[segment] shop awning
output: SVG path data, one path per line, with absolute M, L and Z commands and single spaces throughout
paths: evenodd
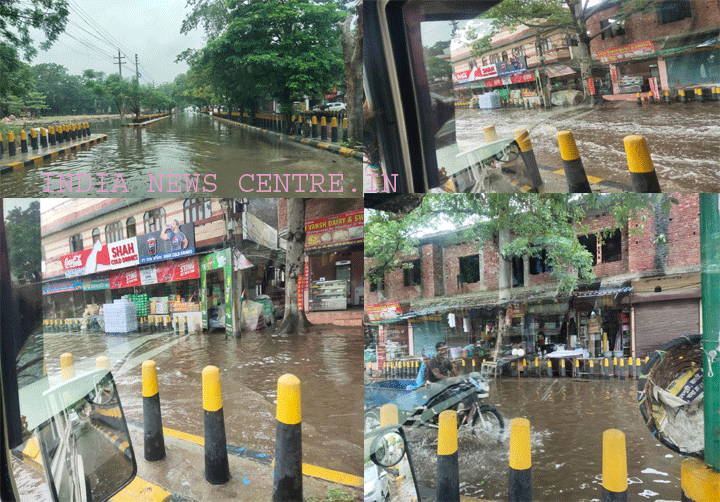
M 542 302 L 534 303 L 528 302 L 528 313 L 539 315 L 564 315 L 569 309 L 569 298 L 564 298 L 562 299 L 557 299 L 551 302 Z
M 576 72 L 571 68 L 565 65 L 556 65 L 550 66 L 543 69 L 544 73 L 550 78 L 562 76 L 575 74 Z
M 579 291 L 575 291 L 571 293 L 571 296 L 585 298 L 590 297 L 613 296 L 625 293 L 629 293 L 633 291 L 633 287 L 620 287 L 622 288 L 601 289 L 597 290 Z

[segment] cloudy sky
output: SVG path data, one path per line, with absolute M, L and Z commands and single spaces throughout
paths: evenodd
M 187 72 L 187 64 L 174 62 L 178 54 L 188 48 L 200 48 L 204 46 L 204 35 L 201 29 L 186 35 L 180 33 L 181 24 L 187 13 L 186 0 L 69 0 L 70 13 L 65 31 L 49 51 L 41 51 L 29 64 L 56 63 L 68 68 L 70 74 L 79 75 L 86 69 L 92 69 L 110 74 L 118 72 L 117 57 L 119 48 L 125 57 L 122 69 L 123 76 L 133 75 L 135 71 L 135 54 L 138 55 L 142 83 L 162 83 L 172 81 L 176 75 Z M 43 38 L 37 34 L 34 39 L 39 43 Z

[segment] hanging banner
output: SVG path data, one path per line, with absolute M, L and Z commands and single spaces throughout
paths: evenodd
M 511 56 L 508 61 L 503 61 L 496 64 L 497 70 L 497 74 L 501 76 L 507 74 L 523 72 L 527 70 L 526 56 L 515 57 Z
M 364 218 L 364 209 L 359 209 L 354 211 L 317 219 L 309 220 L 305 222 L 306 241 L 305 244 L 305 252 L 327 251 L 342 248 L 352 244 L 363 242 Z
M 91 249 L 81 251 L 61 256 L 60 260 L 66 277 L 76 277 L 108 270 L 118 269 L 137 265 L 139 256 L 136 237 L 127 239 L 104 245 L 97 240 Z
M 88 291 L 103 290 L 110 289 L 109 277 L 105 277 L 91 278 L 86 278 L 82 279 L 82 291 Z
M 254 267 L 253 263 L 249 260 L 241 253 L 237 249 L 233 249 L 233 269 L 236 271 Z
M 179 281 L 199 278 L 199 270 L 197 258 L 191 257 L 186 259 L 160 263 L 155 265 L 157 280 L 158 283 Z
M 194 223 L 189 223 L 181 225 L 177 220 L 174 220 L 162 230 L 137 236 L 139 251 L 139 264 L 158 262 L 193 255 L 195 254 L 195 248 Z
M 588 78 L 588 85 L 589 91 L 591 95 L 594 95 L 595 93 L 594 79 L 592 78 Z
M 141 286 L 142 285 L 138 268 L 136 267 L 130 269 L 111 272 L 109 276 L 110 288 L 113 289 L 118 289 L 137 286 Z
M 78 291 L 82 290 L 82 282 L 79 280 L 72 280 L 49 284 L 43 284 L 42 288 L 45 295 L 50 294 L 65 292 L 69 292 Z
M 371 322 L 386 321 L 397 319 L 402 313 L 399 302 L 394 302 L 390 303 L 387 303 L 371 305 L 365 307 L 365 310 Z
M 299 275 L 297 279 L 297 293 L 298 301 L 297 299 L 298 307 L 299 311 L 303 311 L 303 293 L 304 289 L 303 284 L 303 276 Z
M 636 59 L 644 58 L 655 53 L 655 49 L 652 40 L 648 40 L 624 46 L 609 49 L 595 52 L 601 63 L 613 63 Z

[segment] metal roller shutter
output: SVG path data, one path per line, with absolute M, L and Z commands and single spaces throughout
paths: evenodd
M 438 341 L 446 341 L 448 328 L 446 322 L 427 321 L 413 323 L 413 354 L 418 355 L 425 353 L 431 355 L 435 355 L 435 346 Z
M 699 301 L 696 299 L 668 300 L 658 303 L 644 303 L 635 305 L 635 339 L 637 356 L 643 357 L 667 341 L 680 336 L 700 333 L 699 318 Z

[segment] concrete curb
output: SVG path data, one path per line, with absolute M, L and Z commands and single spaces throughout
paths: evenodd
M 153 119 L 144 122 L 138 123 L 132 123 L 124 124 L 124 127 L 144 127 L 149 124 L 151 124 L 158 121 L 166 119 L 171 117 L 173 115 L 166 115 L 166 116 Z
M 334 153 L 347 157 L 362 160 L 363 156 L 362 152 L 352 149 L 310 138 L 303 138 L 302 136 L 288 135 L 249 125 L 212 115 L 207 115 L 212 118 L 227 124 L 243 128 L 250 131 L 269 136 L 282 140 L 289 140 L 315 147 L 316 148 Z
M 54 159 L 60 155 L 66 153 L 89 148 L 91 146 L 98 144 L 107 140 L 108 136 L 106 135 L 99 135 L 99 136 L 55 150 L 50 151 L 40 155 L 32 156 L 23 160 L 9 163 L 0 166 L 0 175 L 9 173 L 18 168 L 29 167 Z

